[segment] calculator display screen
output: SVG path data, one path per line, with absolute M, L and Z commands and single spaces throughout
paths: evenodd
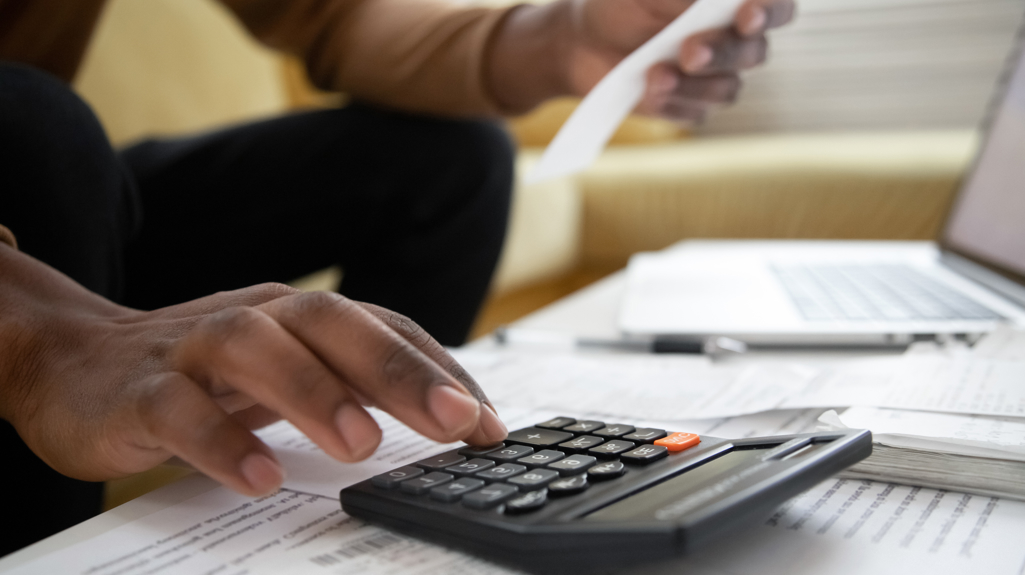
M 776 445 L 769 445 L 764 448 L 736 450 L 731 451 L 696 468 L 693 468 L 643 491 L 639 492 L 588 515 L 585 521 L 629 521 L 657 519 L 662 520 L 675 519 L 674 509 L 682 509 L 681 504 L 687 506 L 688 499 L 698 487 L 704 484 L 707 480 L 739 470 L 743 467 L 758 464 L 766 451 Z

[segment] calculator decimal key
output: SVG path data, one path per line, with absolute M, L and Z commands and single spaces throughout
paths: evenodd
M 623 439 L 640 443 L 651 443 L 656 440 L 666 437 L 667 433 L 665 430 L 650 428 L 638 428 L 633 432 L 624 436 Z
M 493 461 L 488 459 L 476 458 L 462 463 L 445 468 L 445 471 L 463 477 L 472 475 L 478 472 L 486 470 L 495 466 L 497 464 Z
M 548 468 L 556 471 L 563 476 L 568 476 L 583 473 L 597 462 L 596 457 L 585 455 L 572 455 L 556 462 L 549 464 Z
M 446 484 L 454 479 L 453 475 L 447 473 L 437 472 L 432 472 L 425 475 L 404 481 L 400 485 L 400 490 L 405 493 L 416 495 L 422 494 L 437 486 Z
M 636 445 L 632 442 L 623 440 L 612 440 L 590 449 L 587 453 L 601 457 L 608 458 L 615 457 L 619 454 L 632 448 Z
M 562 431 L 551 430 L 534 427 L 530 427 L 510 432 L 507 438 L 508 443 L 509 442 L 538 447 L 552 446 L 572 438 L 572 434 Z
M 617 438 L 635 431 L 635 427 L 623 424 L 607 424 L 606 426 L 593 432 L 596 436 L 608 438 Z
M 410 466 L 404 466 L 383 474 L 375 476 L 371 479 L 371 483 L 378 488 L 389 489 L 394 489 L 403 481 L 423 475 L 424 473 L 423 469 Z
M 575 419 L 567 417 L 557 417 L 545 422 L 536 424 L 535 427 L 557 430 L 576 423 Z
M 512 499 L 507 502 L 504 510 L 506 514 L 518 514 L 533 511 L 542 508 L 547 502 L 547 489 L 539 489 L 541 490 L 530 491 Z
M 457 501 L 464 495 L 485 486 L 485 482 L 482 480 L 464 477 L 447 484 L 431 488 L 429 492 L 431 498 L 438 501 L 447 502 L 453 502 Z
M 418 461 L 416 465 L 430 471 L 437 471 L 449 466 L 467 461 L 465 457 L 453 451 L 445 453 L 429 458 Z
M 487 480 L 496 481 L 501 481 L 527 470 L 526 466 L 506 463 L 482 472 L 477 473 L 474 477 Z
M 458 453 L 468 458 L 478 458 L 505 447 L 505 443 L 497 443 L 499 444 L 488 446 L 469 446 L 459 449 Z
M 586 474 L 582 474 L 561 478 L 552 482 L 548 486 L 549 493 L 553 496 L 559 496 L 576 494 L 586 490 L 589 486 L 588 480 Z
M 509 462 L 514 461 L 519 458 L 534 452 L 534 448 L 522 445 L 510 445 L 508 446 L 496 451 L 488 453 L 485 457 L 500 462 Z
M 547 469 L 535 469 L 508 479 L 509 484 L 517 486 L 520 491 L 529 491 L 538 489 L 559 478 L 558 472 Z
M 604 422 L 598 421 L 578 421 L 578 422 L 562 429 L 562 431 L 570 432 L 576 434 L 586 434 L 605 427 Z
M 600 480 L 616 478 L 625 474 L 626 470 L 624 464 L 620 461 L 612 461 L 600 464 L 590 468 L 588 471 L 588 475 L 591 479 Z
M 566 456 L 563 452 L 554 450 L 543 450 L 517 460 L 517 463 L 531 467 L 539 467 L 544 466 L 559 460 Z
M 505 484 L 492 484 L 477 490 L 464 496 L 462 500 L 463 505 L 471 508 L 480 509 L 487 509 L 495 506 L 515 496 L 519 493 L 517 488 L 511 485 Z
M 601 438 L 589 435 L 583 435 L 559 444 L 558 447 L 574 453 L 581 453 L 586 451 L 591 448 L 602 444 L 605 440 Z
M 668 450 L 665 446 L 657 445 L 643 445 L 621 455 L 621 460 L 628 463 L 649 463 L 667 456 Z

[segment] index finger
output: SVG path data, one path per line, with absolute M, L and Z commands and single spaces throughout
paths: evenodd
M 740 35 L 748 37 L 763 33 L 769 29 L 782 26 L 790 22 L 793 18 L 796 10 L 796 6 L 794 0 L 750 0 L 743 4 L 736 14 L 734 26 Z
M 272 301 L 259 307 L 317 356 L 330 370 L 360 394 L 416 431 L 436 441 L 449 442 L 468 437 L 478 427 L 481 405 L 460 382 L 408 341 L 356 303 L 337 294 L 322 292 L 311 292 Z

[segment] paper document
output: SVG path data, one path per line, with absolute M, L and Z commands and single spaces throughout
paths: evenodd
M 598 157 L 620 124 L 641 100 L 645 89 L 647 71 L 655 64 L 664 61 L 676 61 L 683 40 L 697 32 L 730 25 L 736 12 L 745 0 L 699 0 L 661 31 L 619 63 L 591 90 L 557 134 L 527 178 L 527 184 L 555 177 L 573 174 L 590 166 Z

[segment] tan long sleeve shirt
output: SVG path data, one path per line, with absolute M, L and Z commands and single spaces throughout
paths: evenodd
M 494 114 L 503 112 L 487 90 L 484 65 L 493 33 L 508 10 L 457 6 L 445 0 L 219 0 L 233 12 L 256 38 L 269 46 L 303 58 L 313 82 L 322 89 L 344 91 L 359 98 L 410 111 L 466 115 Z M 17 61 L 43 69 L 69 82 L 74 78 L 106 0 L 0 0 L 0 60 Z

